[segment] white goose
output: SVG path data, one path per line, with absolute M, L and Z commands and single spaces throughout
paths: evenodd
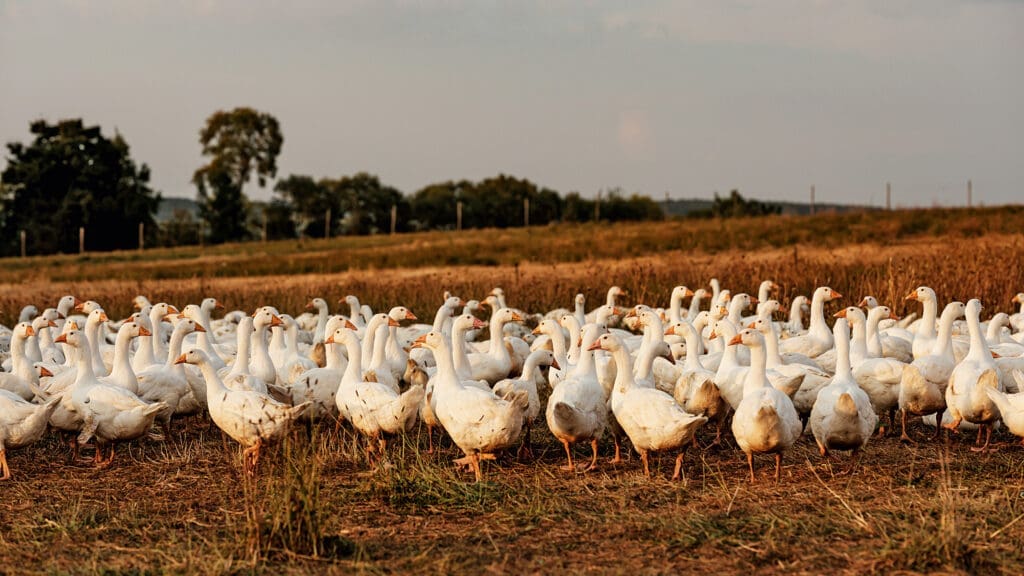
M 0 390 L 0 481 L 11 479 L 11 474 L 6 455 L 8 449 L 15 449 L 27 446 L 41 439 L 47 429 L 49 419 L 61 400 L 59 396 L 53 397 L 42 404 L 31 403 L 19 396 L 6 390 Z
M 873 358 L 868 352 L 866 342 L 866 319 L 862 310 L 856 307 L 849 307 L 836 313 L 835 318 L 846 318 L 853 330 L 850 353 L 854 377 L 859 385 L 867 394 L 871 400 L 872 406 L 877 414 L 889 413 L 888 426 L 879 428 L 880 435 L 895 430 L 895 412 L 897 408 L 902 374 L 906 364 L 891 358 Z
M 194 349 L 175 359 L 176 364 L 188 363 L 199 367 L 206 381 L 209 412 L 214 423 L 229 436 L 243 446 L 243 469 L 248 474 L 255 474 L 263 444 L 276 440 L 283 436 L 291 422 L 305 411 L 310 406 L 308 402 L 293 407 L 276 401 L 265 395 L 254 392 L 233 390 L 224 386 L 215 369 L 203 351 Z
M 953 421 L 942 426 L 952 431 L 956 431 L 961 421 L 965 420 L 978 425 L 985 431 L 985 442 L 983 446 L 971 448 L 976 451 L 984 451 L 988 449 L 993 424 L 1000 418 L 999 409 L 986 392 L 986 388 L 1002 392 L 1002 387 L 999 378 L 999 370 L 982 335 L 979 318 L 982 307 L 980 300 L 972 299 L 966 305 L 964 314 L 968 324 L 970 335 L 970 348 L 968 354 L 953 370 L 945 393 L 947 406 Z
M 522 317 L 508 308 L 500 308 L 493 314 L 490 323 L 490 343 L 488 352 L 484 354 L 473 354 L 469 356 L 472 372 L 472 379 L 477 380 L 484 380 L 492 384 L 508 376 L 512 369 L 512 360 L 503 337 L 503 329 L 505 324 L 511 322 L 523 322 Z
M 523 434 L 524 438 L 520 453 L 521 457 L 532 456 L 532 446 L 530 434 L 533 424 L 540 412 L 540 398 L 537 390 L 536 375 L 542 367 L 547 366 L 557 370 L 559 366 L 554 354 L 547 350 L 536 350 L 528 356 L 521 374 L 518 378 L 501 380 L 493 386 L 493 392 L 498 396 L 507 400 L 512 400 L 518 391 L 526 392 L 528 399 L 528 405 L 523 424 Z
M 731 408 L 714 382 L 716 373 L 705 368 L 701 362 L 699 352 L 700 335 L 695 327 L 687 321 L 683 320 L 669 325 L 666 334 L 680 335 L 685 339 L 686 353 L 683 369 L 675 385 L 673 395 L 677 402 L 690 414 L 707 417 L 709 421 L 714 422 L 716 427 L 716 435 L 712 445 L 720 443 L 722 426 Z
M 478 482 L 482 479 L 480 459 L 493 459 L 496 451 L 512 446 L 520 435 L 529 400 L 526 393 L 518 392 L 512 401 L 503 400 L 490 391 L 463 385 L 455 372 L 448 343 L 442 334 L 433 331 L 415 340 L 414 347 L 426 347 L 434 354 L 438 370 L 435 376 L 434 394 L 436 398 L 436 415 L 454 442 L 466 454 L 465 458 L 457 460 L 456 464 L 467 464 L 473 471 Z
M 565 448 L 568 463 L 562 470 L 576 471 L 571 452 L 571 445 L 580 442 L 591 442 L 592 458 L 590 464 L 583 471 L 589 471 L 596 466 L 598 455 L 597 445 L 608 424 L 608 408 L 603 389 L 598 379 L 594 357 L 594 351 L 589 349 L 599 336 L 607 332 L 606 326 L 599 324 L 588 324 L 583 330 L 580 356 L 578 364 L 553 390 L 548 399 L 545 414 L 549 429 Z
M 829 384 L 820 389 L 810 414 L 810 426 L 822 456 L 827 456 L 830 450 L 851 450 L 855 461 L 861 449 L 866 446 L 874 431 L 878 418 L 872 407 L 870 398 L 854 379 L 850 362 L 850 333 L 846 319 L 838 319 L 833 328 L 837 352 L 837 372 Z
M 169 436 L 172 416 L 176 413 L 183 399 L 192 395 L 190 386 L 185 374 L 184 367 L 177 364 L 176 359 L 180 356 L 185 335 L 194 331 L 205 330 L 192 320 L 181 318 L 173 330 L 168 350 L 171 355 L 165 364 L 152 366 L 137 373 L 139 395 L 144 400 L 161 404 L 163 408 L 157 417 L 166 435 Z
M 145 434 L 152 425 L 158 413 L 170 408 L 162 402 L 148 403 L 126 389 L 100 382 L 93 373 L 90 348 L 90 344 L 82 332 L 73 329 L 57 337 L 56 342 L 63 342 L 80 350 L 75 382 L 63 395 L 62 404 L 80 419 L 80 432 L 76 441 L 77 445 L 85 444 L 95 436 L 97 443 L 94 463 L 99 467 L 109 466 L 113 461 L 115 453 L 113 443 L 120 441 L 126 441 L 138 438 Z M 103 449 L 110 445 L 110 457 L 103 457 Z
M 912 345 L 913 354 L 915 359 L 930 354 L 936 338 L 937 299 L 934 290 L 926 286 L 920 286 L 905 296 L 905 300 L 915 300 L 921 302 L 924 308 L 922 317 L 917 323 L 917 328 Z
M 670 395 L 654 388 L 639 387 L 635 385 L 629 353 L 618 337 L 613 334 L 603 334 L 588 349 L 600 349 L 610 352 L 614 356 L 617 373 L 611 399 L 612 409 L 616 419 L 641 456 L 645 475 L 650 476 L 648 457 L 649 452 L 668 451 L 678 451 L 672 479 L 677 480 L 681 478 L 682 461 L 686 450 L 698 428 L 708 419 L 704 417 L 691 415 L 681 408 Z
M 812 358 L 819 356 L 833 348 L 834 343 L 832 333 L 829 329 L 824 316 L 824 303 L 842 298 L 842 295 L 829 287 L 820 287 L 815 290 L 811 304 L 810 327 L 807 334 L 797 336 L 784 340 L 780 343 L 780 353 L 800 353 Z
M 400 394 L 388 385 L 355 377 L 360 368 L 360 358 L 355 354 L 350 360 L 338 389 L 336 399 L 339 409 L 359 432 L 368 438 L 368 454 L 379 448 L 381 459 L 386 455 L 386 436 L 410 431 L 415 422 L 418 408 L 424 396 L 424 388 L 415 384 Z M 331 344 L 341 340 L 353 354 L 358 344 L 358 337 L 354 331 L 346 327 L 337 329 L 324 343 Z
M 751 349 L 751 373 L 755 376 L 745 381 L 743 398 L 736 410 L 732 423 L 733 434 L 740 448 L 747 456 L 751 482 L 756 482 L 753 470 L 753 453 L 774 453 L 776 462 L 775 473 L 776 483 L 780 478 L 782 453 L 794 444 L 801 434 L 803 426 L 789 396 L 769 384 L 766 374 L 766 358 L 764 352 L 764 337 L 754 329 L 745 329 L 728 341 L 731 347 L 742 343 Z
M 308 401 L 312 403 L 309 409 L 302 415 L 302 419 L 312 422 L 324 417 L 337 416 L 338 412 L 336 394 L 348 363 L 346 357 L 341 354 L 342 343 L 334 342 L 325 344 L 325 366 L 309 370 L 302 375 L 288 390 L 292 406 Z M 325 334 L 332 334 L 338 329 L 343 327 L 355 332 L 355 325 L 342 316 L 331 316 L 325 327 Z
M 954 322 L 965 313 L 965 305 L 961 302 L 955 301 L 946 305 L 940 318 L 938 335 L 931 353 L 918 358 L 904 368 L 901 381 L 898 403 L 901 413 L 901 441 L 914 443 L 906 431 L 907 414 L 922 416 L 932 415 L 938 419 L 946 408 L 945 389 L 956 363 L 953 352 L 951 337 Z M 941 429 L 937 424 L 935 438 L 937 439 Z
M 31 386 L 38 385 L 39 378 L 26 354 L 26 340 L 35 334 L 32 325 L 26 322 L 20 322 L 13 329 L 11 338 L 10 347 L 12 366 L 12 372 L 0 372 L 0 390 L 5 390 L 13 393 L 23 399 L 29 401 L 35 396 Z
M 262 394 L 268 394 L 267 382 L 263 378 L 253 375 L 250 370 L 251 347 L 253 339 L 254 327 L 253 317 L 243 316 L 239 321 L 236 331 L 236 337 L 237 343 L 235 357 L 232 365 L 218 370 L 218 374 L 225 386 L 233 390 L 244 391 L 253 391 Z

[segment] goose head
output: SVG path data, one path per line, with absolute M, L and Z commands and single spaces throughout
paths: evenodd
M 680 299 L 681 300 L 690 297 L 694 296 L 694 292 L 685 286 L 677 286 L 673 288 L 671 296 L 672 300 Z
M 545 334 L 550 336 L 557 333 L 560 333 L 561 329 L 557 323 L 552 318 L 546 318 L 540 322 L 536 328 L 532 332 L 533 335 Z
M 205 353 L 205 352 L 197 348 L 191 350 L 182 354 L 175 360 L 174 364 L 183 364 L 185 363 L 193 365 L 202 365 L 209 362 L 209 359 Z
M 926 286 L 920 286 L 905 296 L 905 300 L 915 300 L 923 302 L 934 301 L 936 300 L 936 296 L 934 290 Z
M 415 340 L 411 348 L 426 348 L 434 352 L 439 352 L 448 348 L 444 337 L 440 332 L 432 331 L 422 335 Z
M 876 323 L 881 320 L 886 319 L 900 320 L 898 316 L 892 313 L 891 309 L 887 306 L 877 305 L 869 310 L 867 317 L 869 321 Z
M 703 288 L 699 288 L 695 291 L 693 291 L 692 296 L 695 298 L 703 299 L 707 297 L 708 295 L 708 291 Z
M 774 313 L 778 312 L 781 308 L 779 301 L 774 299 L 769 299 L 762 303 L 761 310 L 761 314 L 766 317 L 771 318 Z
M 56 323 L 52 320 L 51 320 L 41 315 L 35 318 L 31 323 L 30 327 L 31 327 L 34 333 L 37 333 L 44 328 L 56 327 Z
M 586 296 L 582 293 L 576 293 L 574 300 L 574 304 L 577 306 L 585 306 Z M 1024 296 L 1023 294 L 1018 296 Z
M 552 351 L 544 349 L 532 351 L 526 361 L 532 360 L 537 367 L 548 366 L 558 369 L 561 368 L 556 360 Z
M 30 322 L 20 322 L 13 328 L 13 337 L 22 340 L 26 339 L 31 336 L 35 335 L 35 330 Z
M 80 330 L 76 328 L 73 328 L 59 335 L 54 341 L 56 343 L 63 343 L 76 348 L 81 348 L 87 346 L 87 340 L 84 333 Z
M 53 308 L 45 308 L 40 316 L 48 320 L 56 322 L 59 319 L 63 319 L 64 317 L 57 309 Z
M 179 311 L 176 307 L 165 302 L 161 302 L 152 306 L 150 313 L 151 319 L 156 318 L 162 320 L 167 320 L 169 316 L 178 314 Z
M 118 334 L 126 333 L 129 338 L 134 338 L 142 336 L 151 336 L 151 332 L 135 320 L 129 320 L 121 324 Z
M 740 344 L 742 344 L 751 348 L 764 346 L 764 338 L 760 331 L 748 328 L 737 333 L 729 340 L 728 345 L 733 346 Z
M 605 333 L 596 339 L 594 343 L 589 346 L 586 350 L 603 350 L 613 352 L 623 349 L 623 345 L 619 338 L 613 334 L 609 333 Z
M 1024 292 L 1020 292 L 1022 293 L 1017 293 L 1011 300 L 1012 303 L 1019 304 L 1024 304 Z
M 664 333 L 665 336 L 675 335 L 683 337 L 688 337 L 696 334 L 696 329 L 692 324 L 684 320 L 669 324 Z
M 993 316 L 989 321 L 990 330 L 992 326 L 996 326 L 996 329 L 1009 325 L 1009 315 L 1003 312 L 999 312 Z
M 327 302 L 322 298 L 317 297 L 312 299 L 307 303 L 305 308 L 308 310 L 322 310 L 327 308 Z
M 174 329 L 175 332 L 183 332 L 187 334 L 191 332 L 207 332 L 199 323 L 191 319 L 182 317 L 176 321 Z
M 75 305 L 74 310 L 88 315 L 94 311 L 102 308 L 97 302 L 90 300 L 86 301 L 80 301 Z
M 284 324 L 283 319 L 275 313 L 271 311 L 267 306 L 258 310 L 254 315 L 252 319 L 254 328 L 263 328 L 280 326 Z
M 493 321 L 501 325 L 512 322 L 522 323 L 523 319 L 519 314 L 508 308 L 500 308 L 495 314 Z
M 827 302 L 834 300 L 841 299 L 843 295 L 829 287 L 824 286 L 816 289 L 815 294 L 816 298 L 820 295 L 822 301 Z
M 89 327 L 110 321 L 103 309 L 97 308 L 91 311 L 88 315 L 86 321 L 86 326 Z
M 732 298 L 731 291 L 727 289 L 719 291 L 719 295 L 718 300 L 715 304 L 719 306 L 726 306 L 730 302 Z
M 136 310 L 140 310 L 147 306 L 151 304 L 149 300 L 146 296 L 142 295 L 136 295 L 133 300 L 133 305 Z
M 858 304 L 859 307 L 866 308 L 870 310 L 880 306 L 876 298 L 870 295 L 868 295 L 863 297 L 861 301 Z
M 481 320 L 475 316 L 469 313 L 464 313 L 453 320 L 452 328 L 453 332 L 465 332 L 471 329 L 480 329 L 488 326 L 487 322 Z
M 358 328 L 347 319 L 343 319 L 343 324 L 327 337 L 324 344 L 343 344 L 347 345 L 351 343 L 359 346 L 359 338 L 356 332 Z
M 616 285 L 609 288 L 608 295 L 610 297 L 614 300 L 615 298 L 628 296 L 628 292 L 620 287 Z
M 78 305 L 78 301 L 76 297 L 72 295 L 64 295 L 58 302 L 57 309 L 61 311 L 65 316 L 71 311 Z
M 653 310 L 650 307 L 644 304 L 637 304 L 632 308 L 625 314 L 625 318 L 638 318 L 642 312 L 649 312 Z
M 866 318 L 863 312 L 860 308 L 854 306 L 850 306 L 839 311 L 834 314 L 834 318 L 845 318 L 852 325 L 857 325 L 866 321 Z
M 389 311 L 388 316 L 395 321 L 410 320 L 417 320 L 417 317 L 409 310 L 404 306 L 395 306 Z
M 207 314 L 211 313 L 217 309 L 224 310 L 225 306 L 215 298 L 210 297 L 202 300 L 200 307 Z

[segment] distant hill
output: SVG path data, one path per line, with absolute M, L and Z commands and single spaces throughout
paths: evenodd
M 713 203 L 711 199 L 670 199 L 658 201 L 667 216 L 685 216 L 697 211 L 710 210 Z M 818 203 L 814 206 L 816 213 L 825 213 L 829 212 L 842 213 L 856 212 L 870 210 L 876 210 L 880 208 L 868 206 Z M 810 215 L 810 204 L 804 203 L 777 201 L 762 201 L 766 203 L 781 206 L 783 215 Z
M 171 220 L 174 216 L 176 211 L 185 211 L 191 214 L 193 218 L 198 218 L 199 210 L 198 204 L 193 199 L 174 197 L 163 197 L 157 211 L 155 218 L 157 222 L 165 222 Z

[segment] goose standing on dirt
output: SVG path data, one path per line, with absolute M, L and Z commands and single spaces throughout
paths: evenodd
M 937 299 L 934 290 L 926 286 L 920 286 L 905 296 L 905 300 L 914 300 L 923 303 L 923 316 L 918 322 L 912 345 L 913 354 L 915 359 L 930 354 L 936 338 Z
M 711 446 L 720 444 L 722 427 L 731 408 L 722 396 L 714 381 L 716 373 L 705 368 L 701 363 L 699 351 L 700 336 L 698 330 L 688 322 L 683 320 L 670 325 L 666 331 L 667 335 L 680 335 L 685 339 L 686 353 L 683 368 L 674 388 L 673 395 L 676 400 L 688 413 L 699 416 L 705 416 L 711 422 L 715 422 L 716 434 Z
M 598 380 L 593 350 L 588 348 L 608 329 L 602 324 L 588 324 L 583 329 L 580 357 L 577 365 L 553 390 L 549 397 L 545 414 L 549 429 L 565 448 L 568 464 L 561 469 L 572 472 L 577 470 L 572 460 L 571 445 L 580 442 L 590 442 L 592 450 L 592 461 L 582 471 L 590 471 L 596 466 L 598 455 L 597 446 L 608 424 L 608 406 L 603 388 Z
M 855 462 L 860 451 L 868 442 L 874 431 L 878 418 L 872 407 L 870 398 L 854 379 L 850 362 L 850 335 L 847 320 L 840 318 L 834 325 L 833 330 L 837 353 L 837 369 L 835 375 L 829 384 L 820 389 L 810 414 L 810 426 L 822 457 L 827 456 L 830 450 L 851 450 Z
M 946 392 L 946 402 L 953 421 L 942 426 L 951 431 L 956 431 L 962 419 L 980 426 L 979 439 L 983 429 L 985 433 L 985 443 L 980 447 L 972 447 L 973 451 L 987 451 L 989 444 L 993 425 L 1000 417 L 999 409 L 989 396 L 985 389 L 990 389 L 1003 392 L 999 377 L 999 371 L 981 331 L 979 318 L 982 307 L 980 300 L 972 299 L 966 305 L 965 314 L 970 334 L 970 347 L 968 355 L 953 369 Z
M 523 441 L 519 454 L 521 458 L 533 456 L 531 439 L 530 435 L 533 424 L 540 412 L 540 400 L 537 388 L 537 373 L 545 366 L 558 370 L 559 366 L 554 353 L 547 350 L 536 350 L 528 356 L 521 375 L 517 378 L 501 380 L 493 386 L 493 390 L 496 395 L 507 400 L 512 399 L 517 391 L 525 391 L 528 396 L 528 408 L 525 415 L 523 427 Z M 548 318 L 546 322 L 554 322 Z
M 11 472 L 6 458 L 7 450 L 21 448 L 40 440 L 48 428 L 48 421 L 61 399 L 59 396 L 52 397 L 41 404 L 31 403 L 17 395 L 6 390 L 0 390 L 0 481 L 11 479 Z
M 901 441 L 915 443 L 906 432 L 906 420 L 908 414 L 919 416 L 935 415 L 936 422 L 941 422 L 941 416 L 946 408 L 945 390 L 956 363 L 953 351 L 951 336 L 954 322 L 965 314 L 965 305 L 961 302 L 955 301 L 946 305 L 940 318 L 938 335 L 930 354 L 919 357 L 905 367 L 901 379 L 898 405 L 901 411 Z M 935 437 L 937 439 L 941 430 L 940 426 L 936 424 Z
M 477 481 L 482 480 L 480 460 L 494 460 L 495 452 L 513 446 L 520 436 L 529 399 L 524 391 L 516 391 L 511 401 L 499 398 L 491 391 L 464 385 L 457 376 L 452 361 L 451 351 L 444 335 L 432 331 L 414 341 L 414 347 L 426 347 L 432 352 L 437 363 L 433 393 L 436 398 L 436 416 L 455 444 L 465 453 L 465 457 L 454 461 L 458 465 L 468 466 L 474 473 Z
M 620 339 L 614 334 L 603 334 L 588 348 L 592 350 L 601 349 L 609 352 L 614 356 L 617 373 L 611 399 L 612 409 L 616 419 L 641 456 L 645 476 L 650 476 L 648 456 L 650 452 L 669 451 L 677 452 L 672 480 L 680 480 L 684 454 L 698 428 L 707 421 L 707 417 L 690 415 L 675 402 L 673 397 L 655 388 L 638 387 L 635 383 L 632 370 L 632 361 L 628 351 Z
M 188 363 L 199 367 L 206 381 L 209 412 L 214 423 L 229 436 L 243 446 L 243 470 L 250 475 L 255 473 L 259 460 L 262 446 L 283 436 L 291 422 L 305 411 L 310 405 L 309 401 L 294 407 L 276 401 L 265 395 L 254 392 L 232 390 L 224 386 L 214 367 L 202 350 L 194 349 L 177 357 L 175 364 Z
M 774 453 L 776 462 L 775 473 L 776 482 L 780 481 L 781 461 L 783 452 L 793 445 L 802 433 L 803 426 L 790 398 L 784 393 L 771 386 L 766 375 L 766 359 L 764 351 L 764 338 L 757 330 L 745 329 L 728 341 L 730 346 L 743 344 L 751 349 L 751 372 L 753 376 L 744 382 L 743 398 L 733 416 L 732 431 L 738 445 L 747 456 L 751 483 L 756 481 L 753 469 L 753 453 Z

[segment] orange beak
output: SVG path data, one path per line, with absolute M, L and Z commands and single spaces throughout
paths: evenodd
M 272 315 L 272 319 L 270 325 L 271 327 L 280 326 L 284 324 L 283 320 L 278 316 L 276 315 Z
M 172 305 L 168 305 L 168 313 L 171 314 L 178 314 L 180 313 L 178 309 L 174 306 Z
M 219 301 L 215 301 L 215 305 L 214 308 L 223 310 L 226 309 L 224 305 L 220 302 Z
M 32 326 L 28 326 L 26 330 L 26 335 L 29 336 L 33 336 L 35 335 L 35 331 Z
M 152 334 L 149 330 L 142 326 L 140 326 L 139 329 L 139 336 L 151 336 Z
M 396 327 L 400 326 L 399 322 L 393 318 L 389 317 L 388 318 L 388 326 L 391 327 Z
M 61 333 L 63 334 L 58 335 L 54 340 L 55 343 L 67 343 L 67 338 L 66 334 Z
M 84 307 L 84 302 L 78 301 L 76 301 L 73 310 L 79 312 L 83 311 Z
M 856 305 L 859 307 L 865 307 L 867 306 L 867 302 L 866 298 L 864 298 Z
M 991 354 L 994 359 L 997 359 L 1001 357 L 999 354 L 993 351 Z
M 717 338 L 717 334 L 713 329 L 709 334 L 709 340 L 713 340 Z
M 537 326 L 531 333 L 533 335 L 538 335 L 542 334 L 542 330 L 541 326 Z
M 203 332 L 203 333 L 207 332 L 205 328 L 201 325 L 197 323 L 196 322 L 194 331 L 197 332 Z
M 80 328 L 79 327 L 77 323 L 78 322 L 73 321 L 69 322 L 70 329 L 78 330 Z
M 694 292 L 688 288 L 686 288 L 684 292 L 684 298 L 686 297 L 690 297 L 694 296 Z
M 832 298 L 833 300 L 837 299 L 841 299 L 843 297 L 842 294 L 839 293 L 834 290 L 832 292 Z
M 756 326 L 756 321 L 752 321 L 745 327 L 749 329 L 754 329 Z
M 175 360 L 175 364 L 179 364 L 186 363 L 186 355 L 182 354 Z
M 473 322 L 473 327 L 476 328 L 484 328 L 488 326 L 488 323 L 474 317 Z
M 900 320 L 901 318 L 897 315 L 893 313 L 890 310 L 890 313 L 888 317 L 890 319 L 896 320 Z
M 590 345 L 587 349 L 589 351 L 599 350 L 602 349 L 600 343 L 600 341 L 596 341 Z
M 53 373 L 50 371 L 44 366 L 40 366 L 39 369 L 39 374 L 41 378 L 46 377 L 52 377 Z
M 99 316 L 99 320 L 102 322 L 106 322 L 110 320 L 109 319 L 105 313 L 101 313 Z
M 918 300 L 918 296 L 916 291 L 914 291 L 910 293 L 905 297 L 905 300 Z
M 48 321 L 47 326 L 53 328 L 57 327 L 56 323 L 53 321 Z
M 742 335 L 738 334 L 732 338 L 728 343 L 730 346 L 740 344 L 742 343 Z
M 517 313 L 513 312 L 511 317 L 512 321 L 517 322 L 522 322 L 524 321 L 522 317 Z
M 670 325 L 666 330 L 663 335 L 674 335 L 676 334 L 675 330 L 674 325 Z
M 625 316 L 625 318 L 632 318 L 637 316 L 636 309 L 637 308 L 634 308 L 629 310 Z
M 418 320 L 418 319 L 411 311 L 407 311 L 406 314 L 405 319 L 410 320 Z
M 1013 303 L 1021 303 L 1021 296 L 1022 295 L 1018 294 L 1014 296 L 1011 301 Z
M 311 301 L 306 304 L 305 309 L 310 310 L 314 309 L 314 305 L 312 301 Z
M 345 319 L 343 326 L 347 329 L 354 331 L 357 331 L 358 329 L 352 322 L 347 319 Z
M 847 311 L 848 310 L 844 309 L 837 312 L 832 316 L 835 318 L 846 318 L 847 316 Z
M 332 335 L 328 337 L 325 341 L 325 344 L 335 344 L 334 336 L 332 333 Z
M 558 360 L 552 359 L 551 367 L 555 368 L 556 369 L 560 369 L 560 367 L 557 361 Z

